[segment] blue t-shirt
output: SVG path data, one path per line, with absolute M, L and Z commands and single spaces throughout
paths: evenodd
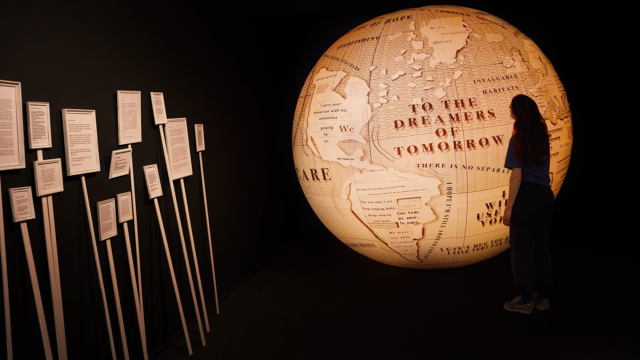
M 541 166 L 537 167 L 531 164 L 523 164 L 518 161 L 513 136 L 509 142 L 505 163 L 504 167 L 511 170 L 514 168 L 522 168 L 522 181 L 526 181 L 535 183 L 550 187 L 550 178 L 549 174 L 550 164 L 550 155 L 546 156 L 544 161 Z

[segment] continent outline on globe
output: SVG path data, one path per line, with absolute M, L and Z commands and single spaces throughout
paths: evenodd
M 472 264 L 494 256 L 509 247 L 509 230 L 502 222 L 502 213 L 508 202 L 509 170 L 502 168 L 513 125 L 508 106 L 514 95 L 526 94 L 535 100 L 549 128 L 551 150 L 550 183 L 555 196 L 560 189 L 569 164 L 573 139 L 571 114 L 565 90 L 550 62 L 535 43 L 505 21 L 481 11 L 455 6 L 428 6 L 379 16 L 347 33 L 326 51 L 312 70 L 302 90 L 294 116 L 292 147 L 298 179 L 313 210 L 332 233 L 348 246 L 367 257 L 389 265 L 423 269 L 457 267 Z

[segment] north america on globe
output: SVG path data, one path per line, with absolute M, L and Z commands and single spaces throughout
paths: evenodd
M 573 138 L 571 114 L 565 90 L 551 63 L 534 42 L 516 28 L 499 18 L 478 10 L 456 6 L 427 6 L 404 10 L 377 17 L 351 30 L 328 49 L 311 71 L 302 89 L 294 115 L 292 145 L 296 173 L 309 204 L 322 222 L 343 243 L 361 254 L 381 263 L 407 268 L 432 269 L 466 266 L 489 258 L 509 248 L 509 228 L 502 223 L 502 214 L 509 200 L 509 170 L 503 166 L 513 126 L 508 104 L 515 95 L 524 94 L 535 100 L 547 125 L 551 149 L 550 184 L 555 196 L 559 192 L 569 165 Z

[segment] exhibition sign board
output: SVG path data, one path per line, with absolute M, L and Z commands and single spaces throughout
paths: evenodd
M 117 90 L 117 96 L 118 118 L 118 137 L 119 145 L 123 145 L 128 144 L 129 149 L 132 149 L 131 143 L 137 143 L 142 141 L 141 118 L 141 92 L 137 91 Z M 131 151 L 127 154 L 114 152 L 111 165 L 109 179 L 120 176 L 130 174 L 133 209 L 134 231 L 136 247 L 136 252 L 139 261 L 139 251 L 138 230 L 135 200 L 135 194 L 134 173 L 128 169 L 133 168 Z M 142 296 L 141 275 L 139 267 L 138 270 L 138 276 L 140 303 L 142 307 Z M 127 160 L 124 159 L 128 156 Z
M 117 95 L 118 121 L 118 137 L 119 145 L 122 145 L 141 142 L 142 141 L 141 122 L 141 91 L 126 91 L 118 90 Z
M 58 360 L 67 360 L 67 354 L 66 337 L 64 327 L 64 318 L 62 301 L 55 229 L 55 223 L 53 211 L 53 203 L 50 194 L 63 191 L 63 181 L 61 159 L 54 159 L 43 161 L 43 149 L 52 147 L 50 104 L 46 102 L 37 102 L 31 101 L 26 103 L 27 122 L 29 149 L 37 149 L 37 160 L 33 163 L 36 186 L 35 187 L 37 196 L 41 197 L 44 230 L 49 270 L 49 281 L 53 306 L 54 318 L 58 355 Z
M 52 148 L 50 117 L 50 105 L 46 102 L 27 102 L 28 135 L 29 147 L 31 149 L 37 149 Z
M 115 198 L 112 198 L 107 200 L 101 201 L 97 203 L 99 223 L 100 240 L 106 240 L 117 235 L 116 208 Z
M 60 157 L 57 159 L 33 161 L 36 186 L 36 193 L 38 197 L 49 195 L 55 193 L 64 191 L 61 161 Z
M 196 141 L 196 148 L 197 152 L 203 151 L 205 150 L 204 133 L 203 128 L 203 124 L 195 124 L 194 127 L 195 127 Z
M 159 197 L 163 195 L 160 180 L 157 164 L 145 166 L 143 168 L 148 191 L 150 200 Z
M 203 124 L 195 124 L 196 141 L 196 145 L 199 157 L 200 163 L 200 169 L 202 184 L 203 196 L 208 237 L 212 271 L 213 277 L 214 293 L 216 304 L 216 312 L 219 313 L 219 305 L 218 300 L 216 280 L 213 257 L 211 235 L 208 211 L 203 165 L 202 152 L 205 148 L 204 143 L 204 137 Z
M 67 176 L 71 176 L 78 175 L 100 171 L 99 152 L 95 110 L 62 109 L 63 128 L 65 148 Z
M 171 176 L 171 180 L 177 180 L 192 175 L 193 173 L 190 154 L 187 124 L 186 118 L 177 118 L 173 119 L 168 119 L 166 126 L 166 137 L 169 159 L 169 165 Z
M 20 225 L 27 263 L 38 317 L 45 355 L 45 359 L 49 360 L 53 360 L 53 357 L 44 312 L 32 249 L 26 220 L 35 219 L 35 214 L 32 195 L 30 186 L 26 187 L 16 188 L 9 189 L 12 212 L 14 222 L 20 222 Z
M 169 183 L 173 200 L 175 212 L 186 268 L 197 320 L 203 347 L 206 343 L 200 315 L 200 311 L 198 305 L 192 278 L 181 222 L 173 181 L 176 177 L 172 175 L 170 153 L 166 148 L 171 146 L 168 139 L 169 135 L 169 125 L 171 124 L 173 129 L 172 134 L 175 158 L 176 161 L 180 160 L 181 165 L 185 166 L 179 170 L 183 170 L 187 167 L 191 168 L 186 127 L 186 119 L 167 119 L 167 135 L 165 138 L 164 125 L 160 124 L 159 127 L 167 171 L 169 179 Z M 184 154 L 189 154 L 188 161 L 184 161 Z M 205 321 L 208 320 L 204 311 Z M 180 179 L 182 184 L 184 179 Z M 207 332 L 209 330 L 207 322 Z
M 165 104 L 163 94 L 162 92 L 151 92 L 151 97 L 153 113 L 154 117 L 155 125 L 166 124 L 167 122 L 167 118 Z
M 118 219 L 118 223 L 122 223 L 133 219 L 132 205 L 132 201 L 131 192 L 126 192 L 117 195 Z
M 42 102 L 28 101 L 26 108 L 29 149 L 37 149 L 37 161 L 33 162 L 36 185 L 36 194 L 41 197 L 44 230 L 49 272 L 49 280 L 54 317 L 58 355 L 58 360 L 67 360 L 66 336 L 64 329 L 64 320 L 60 281 L 58 260 L 52 199 L 49 194 L 63 191 L 61 159 L 55 159 L 43 162 L 42 149 L 51 148 L 52 144 L 50 106 L 48 102 Z M 24 222 L 24 235 L 29 235 Z
M 130 171 L 130 165 L 132 153 L 131 147 L 126 149 L 118 150 L 114 150 L 112 153 L 111 163 L 110 164 L 109 179 L 126 175 L 128 175 Z
M 141 288 L 137 285 L 129 235 L 129 231 L 127 221 L 134 219 L 134 211 L 132 197 L 132 192 L 125 192 L 116 195 L 118 211 L 118 222 L 123 224 L 125 241 L 129 266 L 132 290 L 133 290 L 135 304 L 144 360 L 148 360 L 148 357 L 146 345 L 146 336 L 144 324 L 144 319 L 140 297 L 142 295 Z M 113 269 L 112 261 L 110 241 L 107 241 L 107 245 L 110 258 L 110 264 Z M 119 309 L 119 321 L 121 318 L 121 313 Z
M 67 360 L 67 352 L 66 337 L 64 325 L 64 314 L 62 300 L 57 249 L 57 245 L 53 204 L 51 194 L 63 191 L 63 177 L 61 159 L 42 160 L 42 150 L 38 150 L 38 161 L 33 162 L 37 196 L 41 197 L 44 230 L 47 253 L 49 272 L 49 279 L 54 317 L 54 324 L 56 331 L 56 336 L 58 355 L 58 360 Z
M 35 213 L 32 195 L 31 186 L 26 187 L 14 188 L 9 189 L 11 208 L 12 208 L 13 222 L 16 223 L 36 218 L 35 217 Z
M 85 177 L 83 174 L 81 177 L 81 181 L 83 189 L 84 200 L 88 223 L 91 236 L 91 240 L 96 268 L 98 275 L 99 282 L 103 303 L 108 334 L 113 360 L 117 360 L 115 345 L 113 338 L 113 333 L 111 327 L 111 323 L 104 285 L 98 252 L 96 244 L 96 238 L 94 230 L 93 221 L 91 213 L 89 200 Z M 98 203 L 98 211 L 99 219 L 102 225 L 102 221 L 100 211 L 100 203 Z M 116 228 L 115 224 L 110 225 L 115 229 Z M 115 219 L 115 213 L 111 216 Z M 100 228 L 102 234 L 102 226 Z
M 22 106 L 21 83 L 19 82 L 0 80 L 0 130 L 0 167 L 0 171 L 25 168 L 25 159 Z

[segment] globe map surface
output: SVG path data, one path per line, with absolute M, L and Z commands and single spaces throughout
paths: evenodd
M 489 258 L 509 248 L 509 228 L 501 222 L 508 198 L 510 170 L 503 167 L 513 125 L 509 109 L 510 100 L 517 94 L 526 94 L 536 101 L 548 127 L 551 147 L 550 183 L 555 196 L 560 189 L 568 168 L 573 138 L 571 116 L 565 90 L 552 65 L 534 42 L 505 21 L 482 11 L 454 6 L 428 6 L 404 10 L 377 17 L 347 33 L 326 51 L 308 76 L 300 95 L 293 124 L 292 147 L 297 175 L 304 193 L 315 213 L 332 233 L 353 250 L 381 263 L 408 268 L 429 269 L 466 266 Z

